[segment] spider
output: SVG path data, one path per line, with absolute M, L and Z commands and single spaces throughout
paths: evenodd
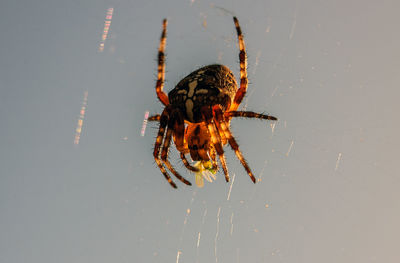
M 223 148 L 228 142 L 253 182 L 256 183 L 256 179 L 241 152 L 237 143 L 230 130 L 230 120 L 234 117 L 256 118 L 268 120 L 278 120 L 274 117 L 249 111 L 241 111 L 237 110 L 245 95 L 248 87 L 247 70 L 247 59 L 242 32 L 237 18 L 233 17 L 239 42 L 240 78 L 239 90 L 233 73 L 227 66 L 215 64 L 203 67 L 193 72 L 180 81 L 172 91 L 167 94 L 163 91 L 165 75 L 165 56 L 164 52 L 166 44 L 167 20 L 162 21 L 162 32 L 158 52 L 158 72 L 156 86 L 156 93 L 158 98 L 165 107 L 162 113 L 149 117 L 148 121 L 156 121 L 160 123 L 154 149 L 153 155 L 157 165 L 166 179 L 174 189 L 178 187 L 172 180 L 165 167 L 177 178 L 188 186 L 192 184 L 179 174 L 173 167 L 168 159 L 168 153 L 172 138 L 177 149 L 180 153 L 180 157 L 185 167 L 192 172 L 200 172 L 199 168 L 192 166 L 186 158 L 186 154 L 190 154 L 192 160 L 213 165 L 210 169 L 218 170 L 217 154 L 227 182 L 229 182 L 229 175 Z

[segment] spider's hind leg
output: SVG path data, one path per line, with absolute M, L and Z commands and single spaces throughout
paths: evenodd
M 169 108 L 167 107 L 162 113 L 160 119 L 160 124 L 158 132 L 156 139 L 153 155 L 156 163 L 159 168 L 166 179 L 170 184 L 173 188 L 177 188 L 176 184 L 172 181 L 171 177 L 168 174 L 159 157 L 160 149 L 168 122 L 169 116 Z
M 164 18 L 162 28 L 163 26 L 162 33 L 160 39 L 160 41 L 158 53 L 158 70 L 156 86 L 156 92 L 159 99 L 165 106 L 169 105 L 169 100 L 167 94 L 163 91 L 165 76 L 165 50 L 166 42 L 167 24 L 167 20 L 165 19 Z
M 198 172 L 201 171 L 197 168 L 189 164 L 189 163 L 184 153 L 182 152 L 180 152 L 180 156 L 183 163 L 185 167 L 189 170 L 193 172 Z
M 171 115 L 171 117 L 168 124 L 167 131 L 165 137 L 161 154 L 161 159 L 170 171 L 182 182 L 188 185 L 191 185 L 191 183 L 183 177 L 175 170 L 171 164 L 168 159 L 168 153 L 170 145 L 172 135 L 176 127 L 175 124 L 177 120 L 177 114 L 179 119 L 179 113 L 178 111 L 174 111 Z
M 247 91 L 248 84 L 247 71 L 247 57 L 244 39 L 243 40 L 243 35 L 240 27 L 238 19 L 235 17 L 233 17 L 237 33 L 240 53 L 239 51 L 240 69 L 240 87 L 236 93 L 233 103 L 231 106 L 231 110 L 237 110 L 245 95 Z
M 268 120 L 278 120 L 276 117 L 268 115 L 257 113 L 249 111 L 228 111 L 230 112 L 226 112 L 224 115 L 229 118 L 234 117 L 239 117 L 252 118 L 256 118 Z
M 219 105 L 215 105 L 213 110 L 214 110 L 215 117 L 216 119 L 220 124 L 221 129 L 228 141 L 231 147 L 234 151 L 237 157 L 243 166 L 253 182 L 254 183 L 256 183 L 256 179 L 253 174 L 249 166 L 243 156 L 236 141 L 231 132 L 226 122 L 223 117 L 223 113 Z
M 211 137 L 211 142 L 215 148 L 216 151 L 219 157 L 223 170 L 225 177 L 227 183 L 230 179 L 225 157 L 220 135 L 214 122 L 213 123 L 213 118 L 212 109 L 210 108 L 204 108 L 201 110 L 205 120 L 206 124 Z M 216 163 L 212 157 L 213 163 L 213 167 L 215 167 Z
M 160 121 L 161 116 L 158 114 L 151 116 L 146 120 L 151 121 Z
M 218 170 L 218 165 L 216 160 L 216 156 L 217 154 L 214 146 L 212 144 L 210 147 L 210 154 L 209 152 L 212 162 L 212 167 L 214 170 Z
M 188 147 L 187 143 L 184 138 L 185 130 L 184 118 L 181 112 L 180 111 L 176 111 L 176 119 L 174 129 L 173 140 L 174 138 L 175 145 L 177 149 L 180 153 L 180 157 L 185 167 L 189 170 L 193 172 L 197 172 L 200 170 L 199 169 L 190 165 L 185 155 L 188 151 Z

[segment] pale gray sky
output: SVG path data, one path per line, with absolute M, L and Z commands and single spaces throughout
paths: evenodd
M 0 101 L 0 262 L 100 262 L 398 262 L 400 207 L 398 154 L 400 129 L 395 114 L 399 112 L 400 52 L 398 1 L 206 1 L 39 1 L 7 1 L 1 4 Z M 160 113 L 162 108 L 155 95 L 156 57 L 162 18 L 168 18 L 166 91 L 170 91 L 179 80 L 201 66 L 216 63 L 226 64 L 238 76 L 238 52 L 232 14 L 239 18 L 247 46 L 250 84 L 243 106 L 250 110 L 269 113 L 280 118 L 273 131 L 269 123 L 256 120 L 238 119 L 232 121 L 232 129 L 254 173 L 261 181 L 254 186 L 230 149 L 226 148 L 229 170 L 235 177 L 233 185 L 225 183 L 222 172 L 217 174 L 217 180 L 200 189 L 195 186 L 188 187 L 177 181 L 178 190 L 171 189 L 151 157 L 158 125 L 149 124 L 144 138 L 139 135 L 145 111 Z M 103 54 L 98 52 L 106 12 L 109 7 L 114 7 L 113 18 Z M 79 146 L 74 145 L 74 138 L 85 91 L 88 99 Z M 194 183 L 194 176 L 186 170 L 173 149 L 170 160 L 184 176 Z

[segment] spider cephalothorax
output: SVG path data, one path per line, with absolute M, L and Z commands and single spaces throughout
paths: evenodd
M 156 115 L 149 118 L 150 121 L 159 121 L 160 125 L 153 153 L 156 162 L 161 171 L 172 187 L 176 188 L 176 184 L 172 180 L 167 171 L 165 166 L 181 181 L 189 186 L 191 183 L 178 174 L 168 160 L 168 152 L 172 137 L 186 168 L 197 173 L 199 169 L 189 164 L 184 154 L 190 154 L 192 160 L 207 164 L 211 162 L 213 171 L 218 169 L 217 154 L 224 172 L 226 181 L 230 180 L 224 154 L 223 145 L 229 144 L 255 184 L 256 180 L 242 154 L 237 143 L 232 134 L 229 127 L 231 118 L 238 117 L 257 118 L 271 120 L 278 120 L 274 117 L 247 111 L 236 111 L 247 91 L 247 62 L 245 46 L 238 20 L 233 17 L 239 41 L 240 77 L 240 86 L 238 90 L 234 75 L 228 67 L 216 64 L 203 67 L 193 72 L 179 82 L 173 90 L 167 96 L 163 90 L 165 74 L 165 57 L 164 53 L 166 41 L 166 34 L 167 20 L 163 19 L 163 26 L 158 55 L 158 78 L 156 86 L 156 92 L 159 99 L 165 106 L 161 115 Z

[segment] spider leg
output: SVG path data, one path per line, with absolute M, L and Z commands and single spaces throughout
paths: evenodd
M 213 120 L 212 111 L 210 108 L 204 108 L 201 110 L 205 120 L 206 124 L 211 137 L 211 141 L 214 146 L 216 151 L 218 155 L 222 166 L 226 181 L 229 182 L 229 174 L 227 166 L 223 148 L 221 142 L 221 138 L 219 132 L 218 132 L 214 122 L 211 120 Z
M 234 117 L 239 117 L 252 118 L 256 118 L 268 120 L 278 120 L 276 117 L 268 115 L 261 114 L 249 111 L 228 111 L 230 112 L 226 112 L 224 115 L 229 118 Z
M 182 114 L 178 109 L 174 113 L 174 122 L 170 124 L 172 124 L 174 128 L 173 138 L 177 149 L 180 153 L 184 153 L 188 152 L 188 147 L 187 143 L 184 138 L 185 130 L 184 122 L 184 118 Z
M 198 172 L 200 170 L 199 169 L 190 165 L 185 156 L 185 153 L 189 152 L 188 151 L 188 146 L 186 141 L 184 138 L 185 128 L 184 123 L 184 119 L 182 114 L 180 111 L 176 111 L 176 119 L 174 129 L 173 138 L 177 149 L 180 153 L 180 157 L 181 157 L 183 163 L 187 169 L 194 172 Z
M 209 149 L 211 159 L 212 161 L 212 166 L 214 170 L 218 170 L 218 165 L 216 160 L 216 156 L 217 154 L 214 146 L 212 145 L 210 145 L 210 151 Z
M 245 48 L 245 44 L 240 26 L 237 18 L 233 17 L 237 33 L 239 45 L 239 50 L 240 50 L 239 54 L 240 66 L 240 87 L 236 93 L 233 103 L 230 108 L 232 110 L 237 110 L 245 95 L 247 90 L 248 85 L 247 70 L 247 57 Z
M 180 156 L 185 167 L 189 170 L 193 172 L 198 172 L 201 171 L 197 168 L 193 166 L 191 166 L 186 158 L 184 153 L 182 152 L 181 151 Z
M 158 133 L 155 144 L 153 155 L 156 163 L 166 179 L 170 184 L 173 188 L 177 188 L 176 184 L 172 181 L 171 177 L 169 176 L 162 163 L 159 157 L 160 147 L 162 143 L 165 132 L 165 129 L 167 125 L 169 117 L 169 108 L 167 107 L 162 113 L 160 119 L 160 124 Z
M 256 180 L 249 166 L 243 156 L 236 141 L 233 136 L 230 130 L 229 129 L 227 124 L 223 118 L 223 113 L 219 105 L 215 105 L 213 109 L 214 111 L 215 117 L 220 124 L 220 126 L 222 129 L 222 131 L 225 135 L 231 147 L 234 151 L 237 157 L 243 166 L 253 182 L 254 183 L 256 183 Z
M 220 136 L 221 140 L 221 142 L 223 146 L 227 144 L 227 139 L 224 133 L 223 131 L 222 133 L 222 128 L 220 122 L 216 121 L 215 120 L 215 124 L 217 128 L 217 130 Z
M 172 115 L 169 121 L 165 137 L 161 154 L 161 159 L 169 170 L 176 176 L 179 180 L 188 185 L 192 184 L 184 178 L 175 170 L 171 164 L 168 159 L 168 153 L 170 145 L 172 134 L 174 130 L 174 125 L 176 121 L 176 115 L 180 113 L 176 110 Z
M 163 20 L 162 29 L 162 33 L 160 38 L 160 42 L 158 52 L 158 72 L 156 86 L 156 91 L 158 99 L 166 106 L 169 105 L 169 100 L 167 95 L 163 90 L 164 83 L 165 77 L 165 52 L 166 40 L 167 24 L 167 20 L 165 19 Z
M 160 121 L 160 117 L 162 117 L 158 114 L 151 116 L 148 118 L 148 121 Z

